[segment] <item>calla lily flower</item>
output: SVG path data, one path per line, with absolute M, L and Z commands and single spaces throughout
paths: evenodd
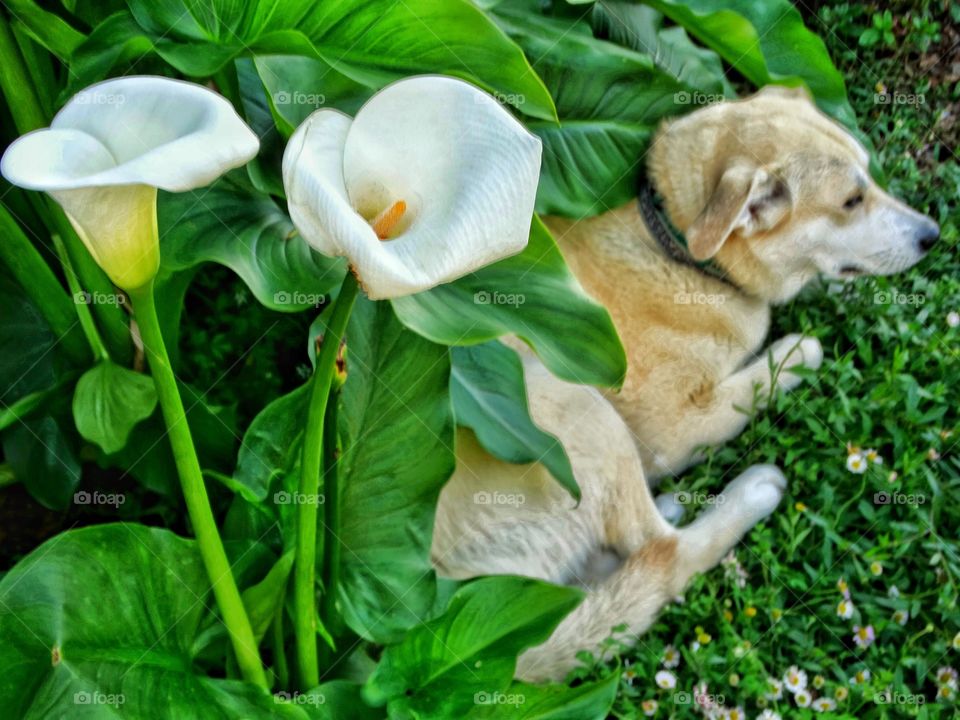
M 258 152 L 259 142 L 225 98 L 199 85 L 160 77 L 140 76 L 110 80 L 90 86 L 73 97 L 54 118 L 50 128 L 31 132 L 15 141 L 4 154 L 0 170 L 11 183 L 29 189 L 46 191 L 61 205 L 93 257 L 118 287 L 130 291 L 144 286 L 155 276 L 159 265 L 159 246 L 156 217 L 156 189 L 178 192 L 203 187 L 227 171 L 250 160 Z
M 523 249 L 527 241 L 539 175 L 541 143 L 491 97 L 463 81 L 447 77 L 423 76 L 397 81 L 373 96 L 352 119 L 336 110 L 322 109 L 311 114 L 292 135 L 283 157 L 283 176 L 291 218 L 305 240 L 324 255 L 347 257 L 367 294 L 373 299 L 393 298 L 415 293 L 452 280 Z

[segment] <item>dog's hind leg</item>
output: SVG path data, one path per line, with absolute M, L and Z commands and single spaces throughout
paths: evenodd
M 786 484 L 782 474 L 775 466 L 753 466 L 729 484 L 711 507 L 686 528 L 675 529 L 663 522 L 658 535 L 648 538 L 627 557 L 622 566 L 595 589 L 589 592 L 583 602 L 564 619 L 547 642 L 525 652 L 518 660 L 517 676 L 529 681 L 561 680 L 575 664 L 575 654 L 581 650 L 596 651 L 616 626 L 626 625 L 626 636 L 617 636 L 629 644 L 649 627 L 664 604 L 682 591 L 694 574 L 711 569 L 753 525 L 772 511 L 780 500 Z

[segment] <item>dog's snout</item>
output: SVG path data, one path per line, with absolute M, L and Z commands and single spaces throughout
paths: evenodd
M 937 223 L 929 221 L 922 226 L 917 234 L 917 240 L 920 250 L 925 253 L 933 248 L 940 236 L 940 229 Z

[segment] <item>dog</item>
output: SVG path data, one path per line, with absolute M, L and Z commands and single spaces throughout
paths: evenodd
M 649 188 L 641 189 L 641 200 L 581 222 L 547 219 L 570 266 L 585 289 L 609 309 L 626 348 L 629 368 L 621 393 L 607 393 L 553 378 L 532 352 L 516 339 L 506 340 L 522 357 L 531 419 L 563 444 L 583 496 L 578 506 L 541 464 L 513 465 L 485 453 L 469 429 L 457 430 L 457 468 L 439 496 L 430 560 L 440 575 L 460 579 L 493 574 L 521 575 L 587 588 L 586 597 L 542 645 L 526 650 L 518 660 L 516 677 L 530 681 L 561 680 L 575 664 L 578 650 L 597 651 L 616 625 L 626 626 L 622 641 L 629 643 L 648 628 L 663 605 L 681 592 L 694 574 L 710 569 L 758 522 L 775 510 L 787 485 L 782 471 L 771 465 L 755 465 L 728 484 L 710 507 L 685 528 L 674 527 L 659 510 L 647 481 L 680 471 L 696 460 L 699 447 L 726 441 L 740 432 L 749 418 L 738 408 L 749 407 L 759 391 L 794 388 L 800 381 L 791 368 L 819 368 L 823 353 L 816 339 L 790 335 L 771 344 L 767 356 L 755 357 L 769 330 L 771 305 L 792 299 L 816 275 L 839 278 L 900 272 L 917 262 L 938 238 L 937 224 L 884 193 L 869 177 L 867 152 L 846 130 L 819 112 L 803 90 L 768 87 L 748 99 L 717 104 L 663 124 L 654 138 L 648 156 Z M 477 503 L 476 497 L 507 500 Z M 670 236 L 671 226 L 687 240 Z
M 647 155 L 650 186 L 662 197 L 665 219 L 686 237 L 686 258 L 672 257 L 663 232 L 650 233 L 644 214 L 632 203 L 586 221 L 547 220 L 569 265 L 586 291 L 609 309 L 628 355 L 628 372 L 621 392 L 607 394 L 633 433 L 650 480 L 677 474 L 701 458 L 701 448 L 734 439 L 745 427 L 755 397 L 766 398 L 772 389 L 792 390 L 802 379 L 789 370 L 800 366 L 817 371 L 824 356 L 818 340 L 791 334 L 774 342 L 765 352 L 757 353 L 769 331 L 771 306 L 791 300 L 816 276 L 838 279 L 899 273 L 917 263 L 940 237 L 938 224 L 885 193 L 870 177 L 868 152 L 849 132 L 818 110 L 805 89 L 768 86 L 748 99 L 711 105 L 661 126 Z M 704 271 L 703 261 L 709 261 L 714 272 Z

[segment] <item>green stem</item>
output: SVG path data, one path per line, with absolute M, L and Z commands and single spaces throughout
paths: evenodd
M 331 634 L 335 635 L 340 631 L 336 608 L 336 595 L 339 582 L 341 549 L 340 538 L 340 500 L 338 466 L 337 429 L 337 408 L 339 396 L 339 388 L 332 388 L 324 421 L 323 440 L 323 483 L 324 491 L 325 535 L 323 545 L 323 609 L 322 616 Z
M 157 391 L 190 519 L 193 526 L 200 552 L 244 679 L 266 689 L 268 685 L 255 638 L 222 543 L 209 501 L 180 395 L 161 332 L 153 297 L 153 288 L 151 283 L 142 288 L 129 293 L 145 350 Z
M 54 235 L 53 240 L 62 264 L 69 289 L 73 296 L 80 323 L 91 349 L 98 360 L 105 361 L 110 359 L 109 353 L 104 345 L 90 311 L 88 303 L 82 300 L 83 294 L 70 260 L 62 241 L 58 235 Z
M 283 622 L 284 608 L 284 603 L 280 602 L 275 613 L 272 625 L 272 639 L 274 659 L 274 670 L 277 680 L 277 685 L 282 688 L 288 687 L 289 679 L 289 674 L 285 650 Z
M 0 205 L 0 258 L 40 312 L 60 341 L 70 360 L 77 364 L 86 364 L 89 360 L 89 354 L 84 345 L 77 326 L 77 315 L 73 306 L 56 276 L 4 206 Z
M 317 529 L 318 505 L 316 501 L 321 470 L 324 421 L 337 355 L 358 290 L 356 278 L 348 271 L 336 299 L 317 359 L 312 384 L 303 443 L 296 523 L 297 540 L 294 574 L 294 614 L 296 649 L 301 686 L 305 689 L 315 687 L 319 682 L 317 643 L 316 573 Z

